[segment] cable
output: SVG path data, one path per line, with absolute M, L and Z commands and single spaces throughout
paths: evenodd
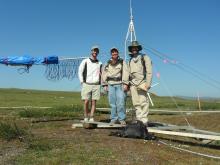
M 160 78 L 162 82 L 163 83 L 161 83 L 168 93 L 171 99 L 175 105 L 179 112 L 180 110 L 181 113 L 180 113 L 186 122 L 189 127 L 191 127 L 191 125 L 188 120 L 185 114 L 183 112 L 182 113 L 180 108 L 177 103 L 177 102 L 173 96 L 172 92 L 171 91 L 166 84 L 164 80 L 160 77 Z M 154 66 L 156 69 L 157 70 L 158 70 L 155 64 Z
M 189 66 L 179 62 L 177 63 L 169 62 L 169 64 L 171 64 L 175 66 L 181 70 L 190 74 L 194 76 L 205 83 L 219 90 L 220 90 L 220 87 L 216 85 L 216 84 L 220 85 L 220 83 L 216 80 L 215 80 L 209 76 L 205 75 L 206 74 L 201 73 L 198 71 Z M 177 61 L 176 60 L 172 60 L 174 59 L 169 57 L 168 56 L 161 53 L 155 49 L 151 48 L 148 49 L 144 48 L 147 51 L 149 51 L 154 55 L 158 57 L 163 60 L 173 61 Z M 203 77 L 207 77 L 212 80 L 216 82 L 214 83 L 211 81 L 203 78 Z
M 171 91 L 168 87 L 164 81 L 165 80 L 161 80 L 164 82 L 162 84 L 168 92 L 171 98 L 171 99 L 174 103 L 177 108 L 181 113 L 181 114 L 189 127 L 191 127 L 191 126 L 186 116 L 187 115 L 184 115 L 183 111 L 182 113 L 180 108 L 177 103 L 177 102 L 173 96 Z
M 220 84 L 220 82 L 219 81 L 214 79 L 208 75 L 205 74 L 192 67 L 181 62 L 177 62 L 187 68 L 189 68 L 196 73 L 203 76 L 207 77 L 212 80 L 215 81 L 219 86 Z M 148 46 L 149 48 L 163 56 L 169 59 L 175 60 L 174 59 L 163 53 L 162 53 L 159 51 L 153 48 Z
M 168 63 L 174 65 L 175 66 L 181 70 L 194 76 L 205 83 L 211 86 L 220 90 L 220 87 L 217 86 L 211 82 L 206 79 L 205 79 L 193 72 L 189 70 L 187 69 L 189 68 L 183 68 L 185 67 L 176 64 L 170 63 Z M 155 55 L 161 59 L 165 60 L 164 59 L 164 58 L 160 56 L 159 56 L 153 52 L 153 51 L 148 49 L 148 51 L 149 51 L 154 55 Z
M 175 149 L 186 152 L 196 155 L 204 157 L 216 159 L 220 159 L 220 157 L 219 156 L 215 156 L 207 154 L 205 154 L 193 151 L 189 150 L 174 146 L 175 145 L 169 144 L 160 140 L 157 142 L 159 142 L 164 145 L 168 146 Z

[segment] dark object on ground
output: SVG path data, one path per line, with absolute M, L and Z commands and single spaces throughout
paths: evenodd
M 142 122 L 138 120 L 135 120 L 128 124 L 121 130 L 115 132 L 111 132 L 110 135 L 111 136 L 116 136 L 128 138 L 133 138 L 149 140 L 156 140 L 156 137 L 148 132 L 146 125 Z
M 84 124 L 83 122 L 83 127 L 87 129 L 93 129 L 97 128 L 97 124 L 95 123 L 89 123 L 85 122 Z

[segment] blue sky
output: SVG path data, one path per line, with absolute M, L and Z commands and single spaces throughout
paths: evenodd
M 110 57 L 109 50 L 112 46 L 119 47 L 123 56 L 124 46 L 124 42 L 129 22 L 129 0 L 82 0 L 78 1 L 68 0 L 6 0 L 0 0 L 0 18 L 1 22 L 0 33 L 0 56 L 23 55 L 28 54 L 34 56 L 44 56 L 53 55 L 69 57 L 88 56 L 90 52 L 90 47 L 95 44 L 99 45 L 101 50 L 100 55 L 101 59 L 106 59 Z M 150 46 L 183 63 L 188 65 L 213 78 L 220 82 L 219 72 L 220 68 L 220 0 L 133 0 L 133 12 L 137 39 L 146 47 Z M 151 90 L 158 95 L 173 95 L 196 96 L 198 92 L 202 96 L 220 97 L 220 90 L 209 85 L 172 65 L 165 63 L 150 52 L 146 51 L 153 60 L 154 68 L 154 73 L 159 72 L 161 76 L 160 80 L 154 76 L 154 82 L 160 82 L 160 85 Z M 1 77 L 0 84 L 0 88 L 21 88 L 51 90 L 60 90 L 69 91 L 80 90 L 80 86 L 77 78 L 72 81 L 66 80 L 55 82 L 48 81 L 44 76 L 44 66 L 33 66 L 28 74 L 21 75 L 17 72 L 17 68 L 0 65 L 0 71 Z M 206 75 L 203 79 L 209 79 Z M 220 88 L 220 84 L 215 85 Z

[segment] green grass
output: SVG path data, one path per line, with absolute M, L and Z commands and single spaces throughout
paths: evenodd
M 71 125 L 73 121 L 51 122 L 46 122 L 32 123 L 33 119 L 37 121 L 40 118 L 74 118 L 83 116 L 83 104 L 81 100 L 79 92 L 66 92 L 46 91 L 11 89 L 0 89 L 0 106 L 6 106 L 10 107 L 17 106 L 42 106 L 53 107 L 48 109 L 27 108 L 17 109 L 0 109 L 0 136 L 2 144 L 7 145 L 7 148 L 0 145 L 0 149 L 3 150 L 11 147 L 9 154 L 13 150 L 19 149 L 23 147 L 23 151 L 10 157 L 10 161 L 4 161 L 5 164 L 34 164 L 38 165 L 45 164 L 86 164 L 120 164 L 122 159 L 129 164 L 134 164 L 143 163 L 146 157 L 153 156 L 150 164 L 155 163 L 153 159 L 157 160 L 156 164 L 175 164 L 174 155 L 179 156 L 180 160 L 186 164 L 188 159 L 195 159 L 195 164 L 199 161 L 204 162 L 198 157 L 191 157 L 183 153 L 179 153 L 150 143 L 145 146 L 142 140 L 125 139 L 109 137 L 107 132 L 98 130 L 88 130 L 78 129 L 72 130 Z M 169 97 L 160 97 L 152 95 L 155 106 L 154 108 L 163 108 L 176 109 L 175 105 Z M 179 107 L 185 109 L 198 109 L 196 101 L 183 99 L 179 98 L 175 98 Z M 155 121 L 170 122 L 181 122 L 182 116 L 160 116 L 155 115 L 149 117 Z M 206 101 L 201 101 L 202 109 L 220 109 L 220 101 Z M 190 119 L 194 124 L 209 126 L 202 119 L 203 116 L 197 116 L 192 115 Z M 109 107 L 107 96 L 102 96 L 96 107 Z M 96 116 L 106 120 L 109 116 L 105 114 L 98 116 L 100 112 L 96 112 Z M 204 116 L 215 121 L 219 121 L 218 116 Z M 127 97 L 127 106 L 131 108 L 131 98 Z M 219 129 L 218 123 L 212 122 L 214 128 Z M 17 146 L 13 143 L 23 144 Z M 21 126 L 26 124 L 26 128 Z M 186 158 L 181 158 L 183 154 Z M 23 138 L 22 142 L 18 141 Z M 216 145 L 220 144 L 218 141 Z
M 1 138 L 8 141 L 16 139 L 22 140 L 25 135 L 27 135 L 27 133 L 24 129 L 20 128 L 15 124 L 17 123 L 8 124 L 10 123 L 0 122 L 0 138 Z
M 0 106 L 7 106 L 11 107 L 16 106 L 52 106 L 73 105 L 77 103 L 77 104 L 81 102 L 80 99 L 80 94 L 77 92 L 69 92 L 49 91 L 29 90 L 17 89 L 0 89 Z
M 33 139 L 35 138 L 31 139 L 28 143 L 28 148 L 29 150 L 37 152 L 48 151 L 52 150 L 52 149 L 56 143 L 57 146 L 57 142 L 51 143 L 49 140 L 45 139 Z
M 19 114 L 20 117 L 34 118 L 49 117 L 78 117 L 80 113 L 84 112 L 82 110 L 82 106 L 78 105 L 74 105 L 76 106 L 64 106 L 56 107 L 48 109 L 28 109 L 20 111 Z
M 172 109 L 176 109 L 178 105 L 179 108 L 184 109 L 198 110 L 199 109 L 197 100 L 184 99 L 176 97 L 174 97 L 175 103 L 172 98 L 165 96 L 167 97 L 160 97 L 153 95 L 152 98 L 155 105 L 153 108 Z M 204 110 L 215 110 L 220 109 L 220 102 L 217 100 L 202 100 L 200 101 L 201 105 L 201 109 Z M 176 105 L 177 103 L 177 106 Z
M 101 148 L 94 146 L 94 144 L 93 143 L 91 147 L 86 146 L 91 144 L 82 143 L 81 140 L 79 143 L 82 145 L 78 145 L 73 142 L 61 141 L 45 139 L 39 139 L 35 141 L 30 143 L 29 147 L 27 152 L 19 157 L 16 158 L 15 161 L 16 164 L 34 164 L 38 165 L 43 164 L 47 161 L 47 164 L 72 164 L 74 161 L 74 164 L 82 164 L 84 165 L 97 164 L 97 159 L 100 163 L 102 162 L 106 162 L 106 159 L 117 157 L 117 155 L 111 150 L 113 149 L 107 148 L 105 147 Z
M 18 89 L 0 89 L 0 106 L 6 106 L 10 107 L 17 106 L 46 106 L 50 107 L 75 106 L 82 106 L 83 102 L 81 101 L 81 97 L 79 92 L 72 92 L 50 91 L 28 90 Z M 152 94 L 152 98 L 154 102 L 155 106 L 150 108 L 164 108 L 175 109 L 177 108 L 175 104 L 171 98 L 169 97 L 159 97 L 155 95 Z M 198 109 L 198 104 L 196 100 L 189 100 L 175 97 L 175 100 L 179 108 L 184 109 Z M 216 109 L 220 109 L 220 101 L 212 100 L 207 101 L 205 100 L 201 100 L 201 109 L 203 110 Z M 108 100 L 107 96 L 105 95 L 100 97 L 102 98 L 97 102 L 97 107 L 109 107 Z M 128 97 L 127 100 L 127 106 L 130 107 L 132 106 L 130 97 Z

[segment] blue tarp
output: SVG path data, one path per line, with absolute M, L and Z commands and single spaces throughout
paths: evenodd
M 58 64 L 58 57 L 56 56 L 39 57 L 33 57 L 26 55 L 22 56 L 12 56 L 4 57 L 0 57 L 0 64 L 13 65 L 32 65 L 36 64 L 34 65 L 47 64 Z
M 49 80 L 54 80 L 52 81 L 60 80 L 64 78 L 71 80 L 75 77 L 76 77 L 78 72 L 78 68 L 80 63 L 84 58 L 78 58 L 70 59 L 72 58 L 59 60 L 57 56 L 48 56 L 44 57 L 42 56 L 34 57 L 27 55 L 23 55 L 25 56 L 16 56 L 0 57 L 0 64 L 3 64 L 13 66 L 18 66 L 19 68 L 17 69 L 18 73 L 22 74 L 25 73 L 29 73 L 30 68 L 34 65 L 44 65 L 46 68 L 45 73 L 45 77 Z
M 56 56 L 47 56 L 49 57 L 45 57 L 44 60 L 45 60 L 44 63 L 47 64 L 58 64 L 59 60 L 58 62 L 58 57 Z

